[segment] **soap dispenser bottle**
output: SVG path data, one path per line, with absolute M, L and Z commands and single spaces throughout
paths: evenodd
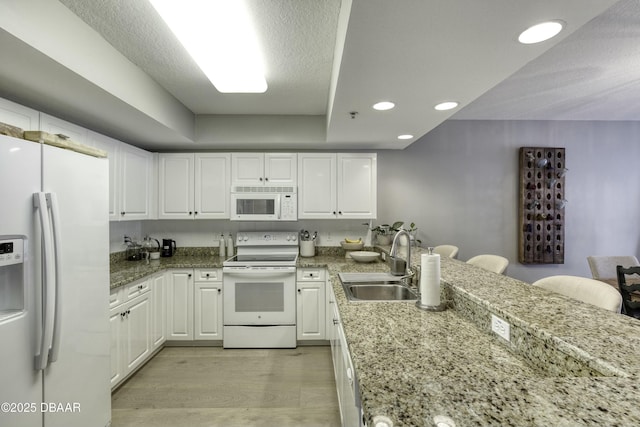
M 226 244 L 223 233 L 222 232 L 219 241 L 219 255 L 221 258 L 225 258 L 226 256 Z
M 233 257 L 234 255 L 234 244 L 233 240 L 232 235 L 233 234 L 229 233 L 229 237 L 227 239 L 227 244 L 226 242 L 227 249 L 226 247 L 227 256 L 229 257 Z

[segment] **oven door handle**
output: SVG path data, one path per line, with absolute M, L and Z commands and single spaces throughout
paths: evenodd
M 274 270 L 254 269 L 249 268 L 245 269 L 223 268 L 223 275 L 234 276 L 251 276 L 274 277 L 295 274 L 296 268 L 294 267 L 288 267 L 281 269 Z

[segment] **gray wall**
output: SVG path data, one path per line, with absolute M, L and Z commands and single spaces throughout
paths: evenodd
M 396 220 L 415 221 L 419 229 L 418 238 L 423 241 L 422 246 L 450 243 L 460 247 L 459 259 L 464 260 L 481 253 L 492 253 L 505 256 L 510 260 L 507 275 L 529 282 L 548 275 L 569 274 L 590 277 L 586 255 L 640 255 L 640 123 L 628 122 L 461 121 L 449 120 L 403 151 L 380 151 L 378 161 L 378 224 Z M 565 265 L 522 265 L 517 262 L 518 149 L 522 146 L 566 147 L 566 198 Z

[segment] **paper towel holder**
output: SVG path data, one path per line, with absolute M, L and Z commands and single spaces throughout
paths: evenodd
M 416 307 L 417 307 L 421 310 L 431 312 L 440 312 L 445 310 L 447 306 L 443 303 L 440 303 L 442 304 L 436 306 L 428 305 L 423 305 L 420 300 L 419 298 L 417 302 L 416 300 Z
M 418 293 L 418 299 L 416 302 L 416 307 L 417 307 L 421 310 L 431 312 L 440 312 L 445 310 L 447 306 L 443 303 L 442 303 L 438 305 L 432 305 L 422 304 L 421 299 L 419 292 Z M 427 249 L 429 255 L 433 255 L 434 248 L 432 247 L 428 247 Z

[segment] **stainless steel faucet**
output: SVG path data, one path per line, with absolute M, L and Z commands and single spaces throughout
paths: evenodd
M 407 239 L 407 254 L 405 274 L 410 275 L 412 274 L 411 265 L 411 241 L 410 234 L 405 230 L 399 230 L 394 237 L 390 253 L 391 258 L 396 258 L 397 241 L 401 235 L 405 235 Z

